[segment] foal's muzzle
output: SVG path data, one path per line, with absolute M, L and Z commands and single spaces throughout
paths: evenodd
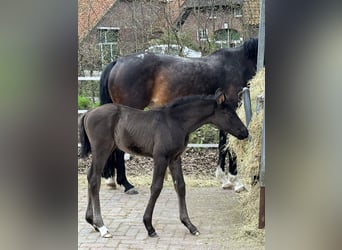
M 237 137 L 239 140 L 245 139 L 248 138 L 249 134 L 248 130 L 246 129 L 242 130 L 241 130 Z

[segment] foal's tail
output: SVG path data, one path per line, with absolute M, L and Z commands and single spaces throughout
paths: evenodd
M 114 61 L 108 64 L 104 70 L 101 75 L 99 84 L 100 100 L 100 105 L 102 105 L 108 103 L 112 103 L 111 97 L 110 97 L 108 89 L 108 83 L 109 77 L 111 70 L 114 66 L 116 64 L 116 60 L 114 60 Z
M 79 126 L 79 137 L 81 145 L 80 153 L 80 157 L 83 158 L 87 157 L 91 151 L 91 148 L 88 136 L 87 136 L 84 125 L 84 119 L 86 115 L 86 112 L 85 115 L 84 113 L 80 119 Z

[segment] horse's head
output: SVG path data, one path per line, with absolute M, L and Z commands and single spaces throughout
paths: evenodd
M 237 114 L 234 108 L 229 101 L 224 93 L 219 88 L 215 94 L 216 102 L 217 104 L 215 108 L 215 113 L 212 121 L 214 125 L 216 125 L 219 129 L 231 134 L 239 139 L 244 139 L 248 137 L 248 131 L 246 127 L 240 119 Z

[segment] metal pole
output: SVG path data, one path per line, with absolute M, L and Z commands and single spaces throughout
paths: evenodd
M 265 228 L 265 107 L 266 102 L 264 102 L 264 112 L 262 132 L 262 141 L 260 169 L 260 187 L 259 220 L 259 229 Z M 258 72 L 264 65 L 264 61 L 265 39 L 265 0 L 260 0 L 260 23 L 259 30 L 258 47 L 257 70 Z
M 263 68 L 264 64 L 264 58 L 265 40 L 265 0 L 260 0 L 260 22 L 258 40 L 258 50 L 257 67 L 257 71 L 258 71 Z
M 261 141 L 262 139 L 261 146 L 261 155 L 260 170 L 260 174 L 259 178 L 260 182 L 260 192 L 259 211 L 259 229 L 261 229 L 265 228 L 265 101 L 264 103 L 264 116 L 263 121 L 262 136 Z
M 252 113 L 251 104 L 249 88 L 245 87 L 244 86 L 243 90 L 244 109 L 245 109 L 246 122 L 247 128 L 250 122 L 252 117 Z

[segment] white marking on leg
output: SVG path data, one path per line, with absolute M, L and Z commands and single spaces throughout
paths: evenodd
M 106 179 L 105 180 L 106 185 L 110 186 L 111 187 L 116 188 L 116 184 L 114 178 L 112 177 L 110 177 Z
M 101 237 L 108 238 L 113 236 L 109 233 L 109 232 L 107 228 L 104 226 L 103 226 L 99 228 L 98 229 L 101 235 Z
M 228 178 L 233 184 L 235 193 L 236 192 L 240 192 L 246 189 L 245 188 L 245 187 L 240 181 L 237 177 L 237 175 L 233 175 L 228 173 Z
M 224 189 L 228 189 L 232 187 L 233 185 L 230 180 L 227 179 L 224 172 L 222 170 L 220 166 L 217 166 L 216 172 L 215 175 L 216 173 L 216 178 L 220 179 L 222 183 L 222 188 Z

